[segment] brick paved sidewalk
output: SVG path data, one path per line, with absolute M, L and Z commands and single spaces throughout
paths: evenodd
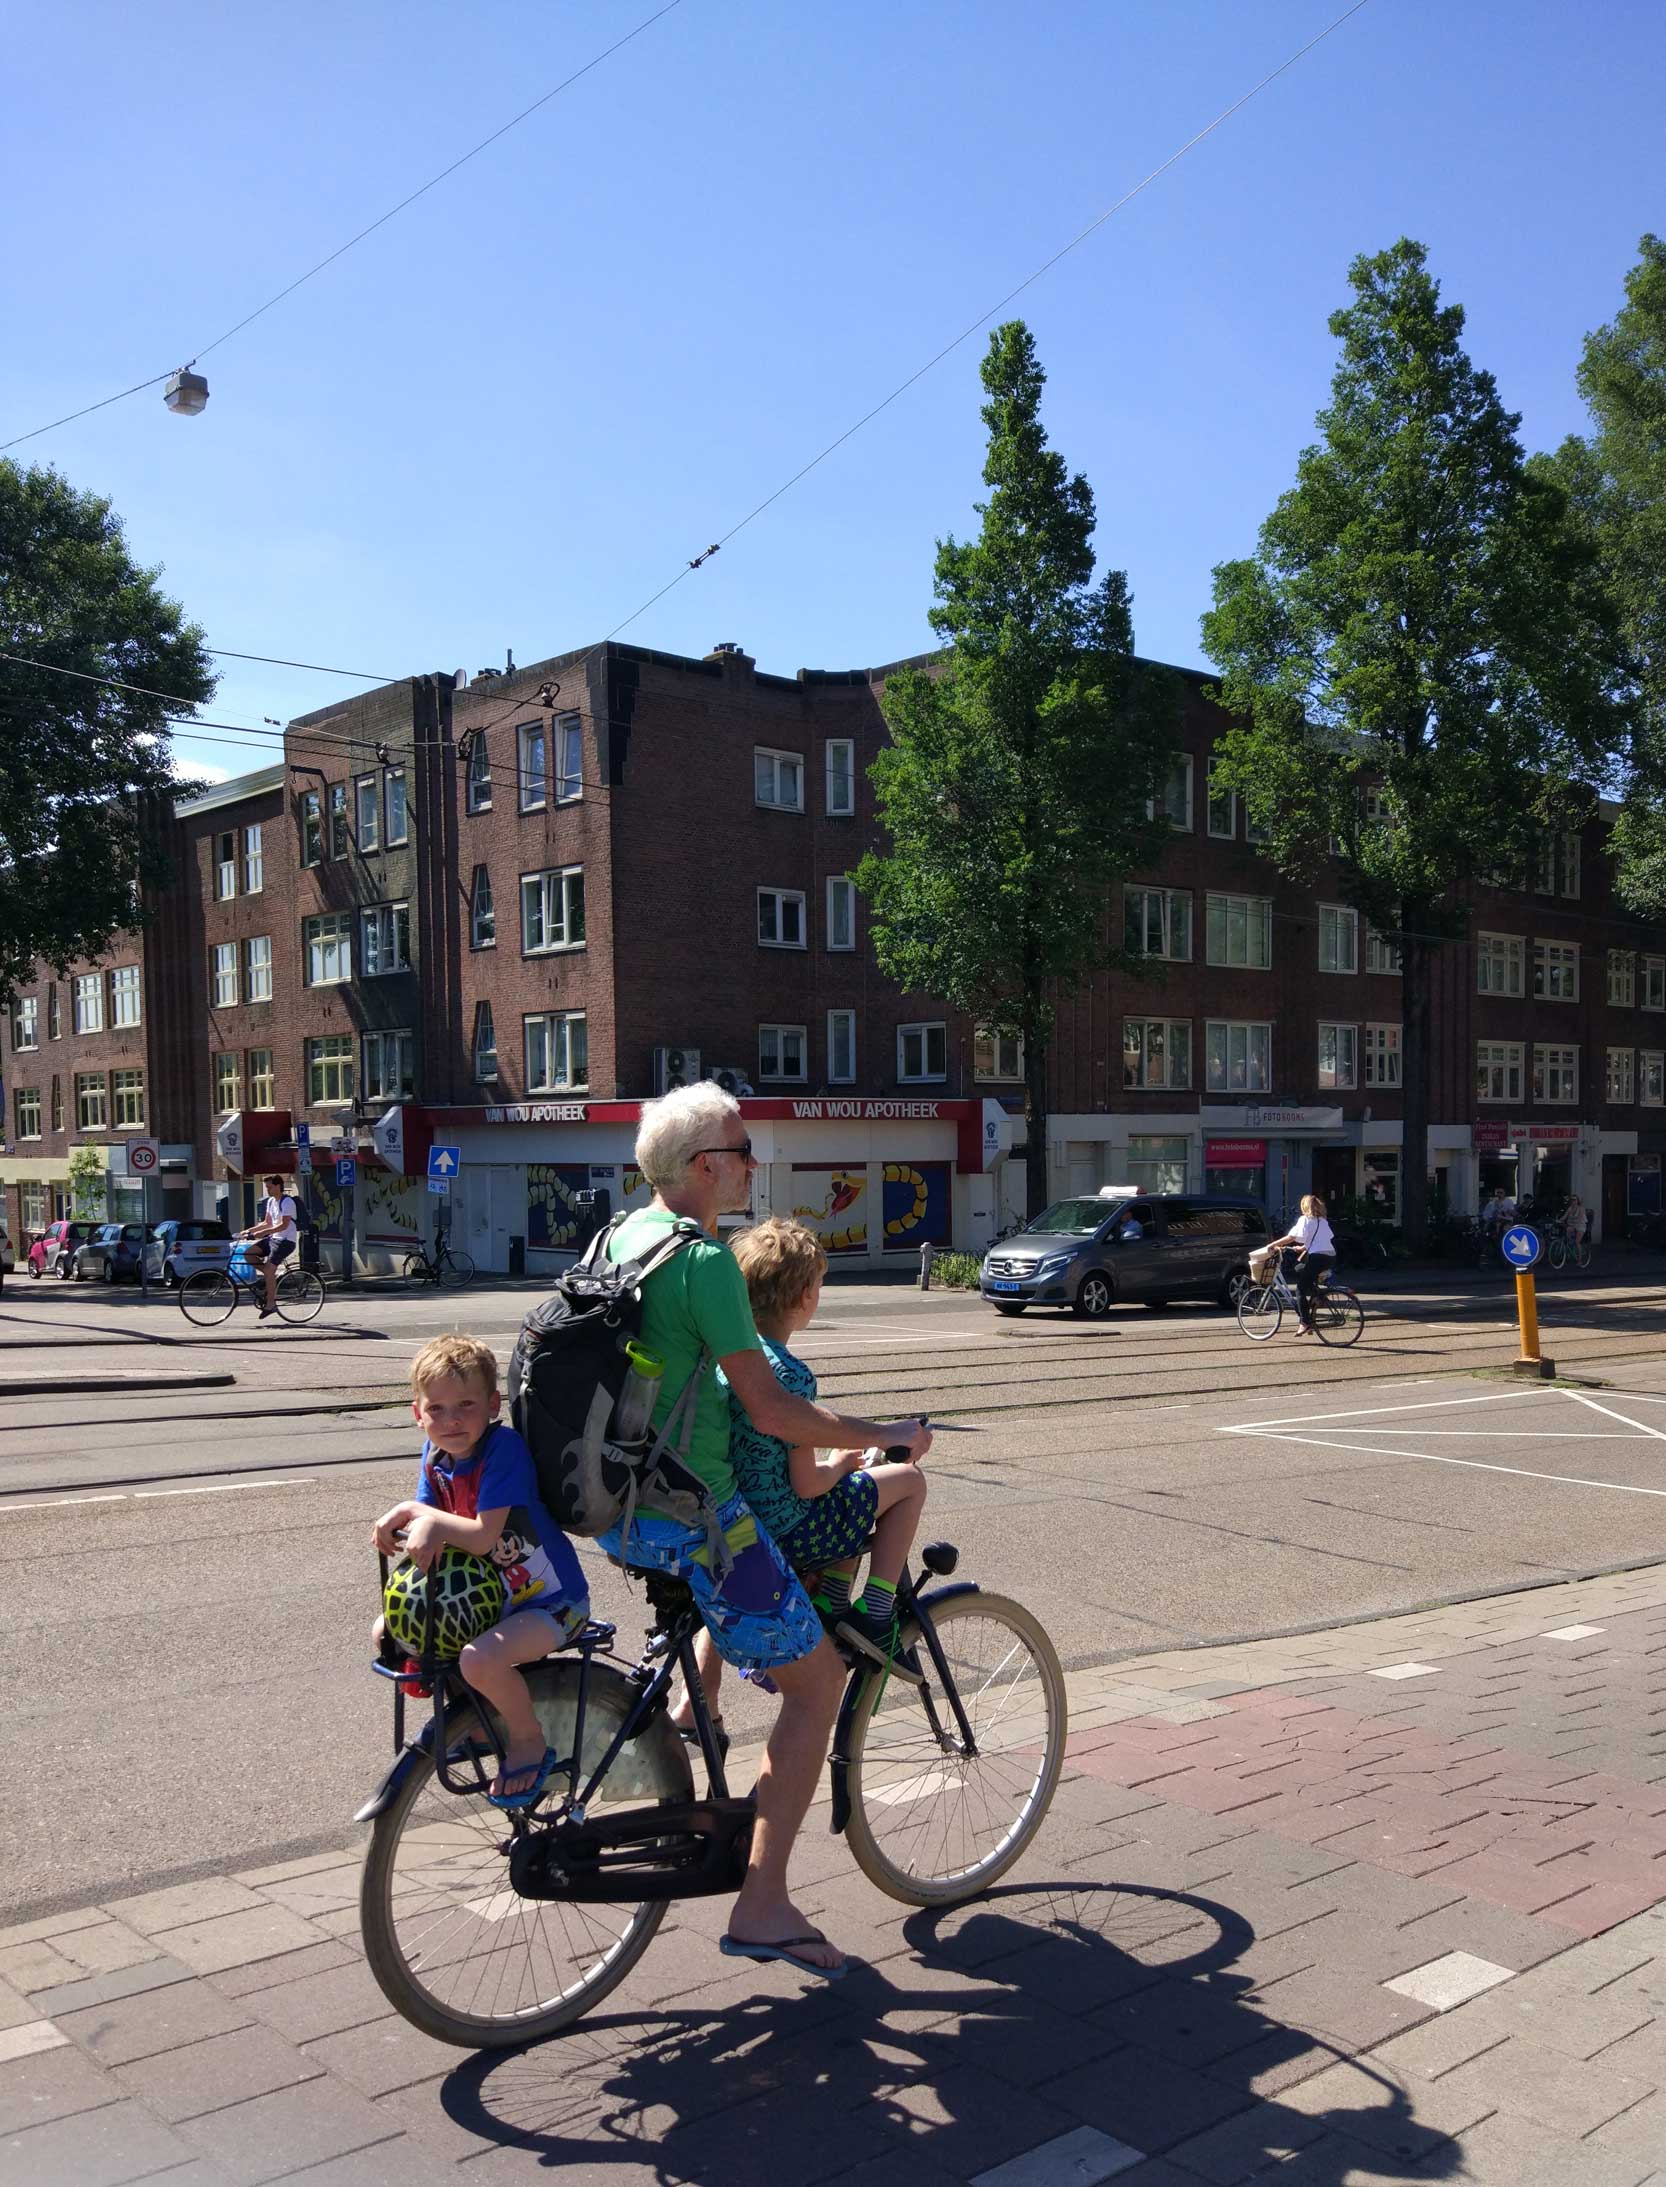
M 1495 2187 L 1666 2187 L 1666 1566 L 1318 1634 L 1151 1658 L 1073 1675 L 1070 1763 L 1046 1829 L 1019 1869 L 985 1900 L 943 1916 L 912 1912 L 876 1895 L 813 1816 L 794 1874 L 800 1902 L 865 1964 L 834 1988 L 718 1956 L 725 1901 L 679 1904 L 635 1973 L 579 2030 L 519 2055 L 474 2058 L 433 2043 L 390 2015 L 356 1948 L 357 1847 L 43 1919 L 0 1932 L 0 2180 L 25 2187 L 108 2187 L 139 2178 L 182 2187 L 434 2187 L 559 2178 L 563 2187 L 763 2187 L 763 2182 L 1194 2187 L 1273 2175 L 1282 2187 L 1444 2178 Z

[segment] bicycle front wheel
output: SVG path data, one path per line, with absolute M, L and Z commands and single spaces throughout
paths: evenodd
M 292 1324 L 309 1321 L 321 1311 L 326 1295 L 322 1279 L 315 1272 L 287 1267 L 279 1273 L 275 1293 L 275 1302 L 279 1316 Z
M 1243 1333 L 1253 1341 L 1265 1342 L 1277 1333 L 1282 1321 L 1282 1304 L 1278 1291 L 1272 1286 L 1250 1283 L 1240 1293 L 1237 1309 L 1238 1324 Z
M 235 1308 L 239 1290 L 229 1275 L 222 1271 L 207 1270 L 194 1273 L 181 1286 L 178 1293 L 180 1306 L 187 1318 L 197 1325 L 211 1326 L 223 1323 Z
M 1592 1248 L 1589 1240 L 1581 1238 L 1574 1249 L 1574 1256 L 1578 1267 L 1583 1270 L 1590 1267 L 1592 1260 Z
M 463 1285 L 472 1281 L 477 1273 L 474 1259 L 467 1252 L 448 1247 L 440 1258 L 438 1280 L 443 1285 Z
M 1552 1235 L 1546 1244 L 1546 1258 L 1553 1269 L 1559 1270 L 1564 1267 L 1567 1259 L 1567 1248 L 1565 1240 L 1558 1236 Z
M 1321 1341 L 1328 1345 L 1347 1347 L 1358 1341 L 1364 1330 L 1363 1308 L 1357 1295 L 1351 1290 L 1326 1286 L 1317 1291 L 1315 1302 L 1314 1327 Z
M 1022 1855 L 1045 1819 L 1062 1766 L 1067 1732 L 1067 1706 L 1062 1669 L 1046 1631 L 1029 1611 L 1006 1597 L 978 1592 L 952 1598 L 928 1612 L 973 1738 L 965 1752 L 953 1706 L 916 1622 L 904 1627 L 904 1642 L 914 1647 L 927 1683 L 923 1692 L 899 1676 L 868 1676 L 856 1708 L 850 1743 L 850 1849 L 861 1870 L 885 1894 L 912 1905 L 952 1905 L 988 1887 Z
M 405 1258 L 402 1273 L 407 1283 L 413 1286 L 421 1286 L 434 1278 L 431 1265 L 422 1251 L 414 1251 Z

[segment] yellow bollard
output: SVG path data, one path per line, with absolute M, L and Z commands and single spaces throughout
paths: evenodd
M 1516 1271 L 1516 1283 L 1520 1355 L 1514 1364 L 1514 1371 L 1519 1375 L 1537 1379 L 1552 1379 L 1555 1374 L 1555 1363 L 1541 1357 L 1536 1301 L 1535 1277 L 1529 1268 Z

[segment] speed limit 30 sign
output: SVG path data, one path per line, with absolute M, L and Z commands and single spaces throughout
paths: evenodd
M 126 1154 L 129 1173 L 138 1176 L 147 1177 L 156 1173 L 159 1166 L 160 1151 L 159 1144 L 155 1139 L 146 1138 L 126 1141 Z

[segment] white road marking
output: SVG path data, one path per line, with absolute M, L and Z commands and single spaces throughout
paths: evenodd
M 159 1490 L 133 1492 L 133 1500 L 233 1492 L 256 1489 L 306 1485 L 315 1485 L 311 1479 L 293 1478 L 227 1482 L 215 1484 L 197 1485 Z
M 1666 1432 L 1643 1423 L 1634 1421 L 1578 1391 L 1568 1390 L 1561 1393 L 1568 1398 L 1612 1419 L 1617 1420 L 1652 1438 L 1666 1441 Z
M 296 1478 L 230 1482 L 153 1491 L 125 1491 L 70 1495 L 21 1503 L 0 1501 L 0 1517 L 20 1512 L 77 1505 L 103 1504 L 115 1501 L 140 1500 L 239 1491 L 246 1489 L 273 1488 L 317 1484 L 313 1476 Z
M 1333 1440 L 1296 1436 L 1280 1433 L 1267 1438 L 1328 1450 L 1340 1455 L 1374 1454 L 1421 1461 L 1539 1480 L 1555 1484 L 1600 1489 L 1666 1499 L 1666 1488 L 1651 1488 L 1576 1477 L 1563 1476 L 1516 1467 L 1392 1447 L 1337 1443 Z
M 1374 1408 L 1351 1408 L 1344 1411 L 1304 1416 L 1289 1416 L 1235 1426 L 1221 1426 L 1220 1433 L 1256 1433 L 1269 1426 L 1301 1425 L 1403 1412 L 1551 1398 L 1569 1393 L 1554 1391 L 1527 1391 L 1499 1392 L 1471 1398 L 1422 1401 L 1411 1405 Z

